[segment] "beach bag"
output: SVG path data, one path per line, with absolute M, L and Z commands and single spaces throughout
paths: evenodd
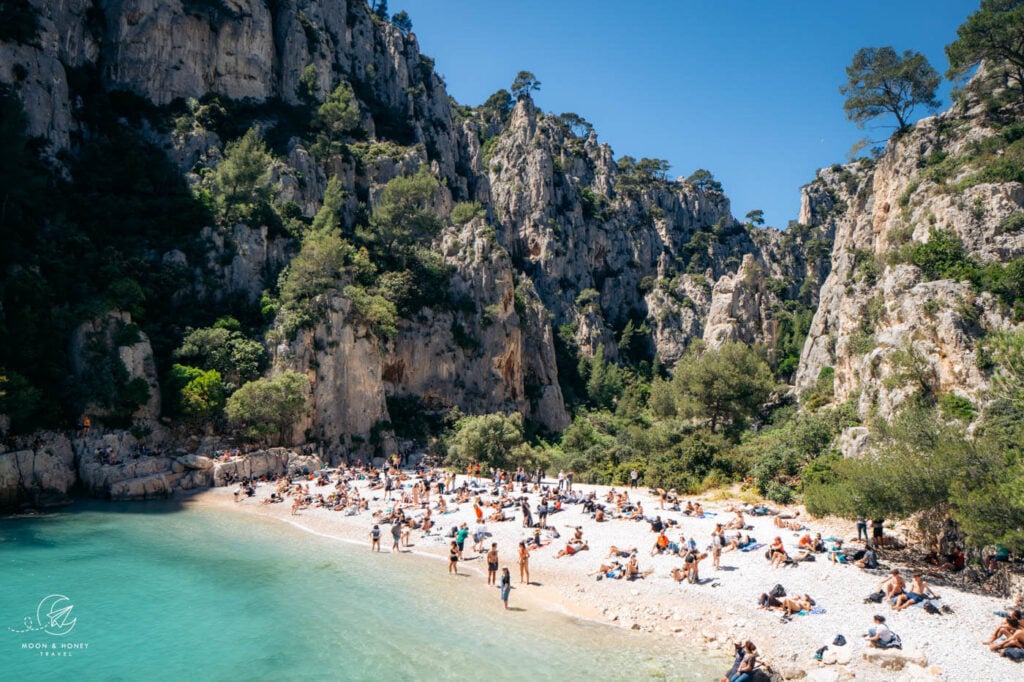
M 1017 662 L 1024 660 L 1024 648 L 1010 647 L 1002 651 L 1003 656 Z
M 924 602 L 923 608 L 927 613 L 935 615 L 941 613 L 939 609 L 930 601 Z
M 864 599 L 864 603 L 881 603 L 884 599 L 885 595 L 884 591 L 878 591 L 871 594 Z
M 780 598 L 786 596 L 786 592 L 784 588 L 781 584 L 777 584 L 769 591 L 769 596 L 776 598 Z
M 888 644 L 883 648 L 896 649 L 902 649 L 902 642 L 900 636 L 892 632 L 892 637 Z
M 832 643 L 834 647 L 835 646 L 844 646 L 846 643 L 845 637 L 841 634 L 837 634 Z

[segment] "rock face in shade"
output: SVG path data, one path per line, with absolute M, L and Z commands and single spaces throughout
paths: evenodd
M 65 436 L 49 433 L 39 434 L 39 441 L 36 446 L 7 452 L 0 452 L 0 509 L 17 507 L 24 504 L 39 507 L 65 503 L 77 479 L 74 464 L 74 455 L 70 441 Z

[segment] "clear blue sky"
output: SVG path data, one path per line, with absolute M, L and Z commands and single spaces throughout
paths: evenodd
M 838 88 L 845 80 L 845 68 L 859 47 L 891 45 L 899 51 L 910 49 L 924 53 L 939 73 L 949 68 L 942 48 L 955 39 L 957 27 L 979 6 L 978 0 L 823 0 L 812 1 L 682 0 L 390 0 L 389 11 L 407 10 L 423 53 L 434 58 L 450 94 L 461 104 L 478 105 L 499 88 L 508 88 L 519 69 L 532 71 L 543 85 L 533 98 L 541 109 L 554 113 L 575 112 L 593 124 L 601 141 L 610 144 L 616 156 L 664 158 L 671 163 L 670 177 L 690 175 L 696 168 L 708 168 L 723 185 L 738 219 L 756 207 L 763 210 L 768 224 L 782 227 L 799 215 L 799 188 L 813 179 L 817 168 L 845 161 L 848 150 L 861 136 L 884 141 L 893 131 L 888 127 L 859 129 L 845 117 Z M 945 109 L 950 87 L 945 82 L 940 92 Z

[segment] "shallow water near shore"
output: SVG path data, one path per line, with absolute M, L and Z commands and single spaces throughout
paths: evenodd
M 295 679 L 454 680 L 485 679 L 646 679 L 707 680 L 721 674 L 722 666 L 682 640 L 653 637 L 583 621 L 529 604 L 517 605 L 517 588 L 509 603 L 526 609 L 504 612 L 496 590 L 482 587 L 480 575 L 447 576 L 445 562 L 408 555 L 371 554 L 367 548 L 299 531 L 280 522 L 173 502 L 122 504 L 88 502 L 60 513 L 0 520 L 0 668 L 5 679 L 160 680 Z

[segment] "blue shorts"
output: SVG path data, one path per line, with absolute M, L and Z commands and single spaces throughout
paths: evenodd
M 919 594 L 907 591 L 905 591 L 904 596 L 908 598 L 911 603 L 918 603 L 924 600 L 924 595 Z

